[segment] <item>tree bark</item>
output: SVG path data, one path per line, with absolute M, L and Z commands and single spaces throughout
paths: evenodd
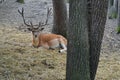
M 69 3 L 70 3 L 69 16 L 69 27 L 67 27 L 68 33 L 67 31 L 68 38 L 68 42 L 67 59 L 66 76 L 66 80 L 90 80 L 89 63 L 89 47 L 88 34 L 87 17 L 87 0 L 70 0 Z
M 89 21 L 90 26 L 89 24 L 89 39 L 90 49 L 89 47 L 90 55 L 90 74 L 91 80 L 94 80 L 95 78 L 96 73 L 99 61 L 99 59 L 101 47 L 102 40 L 104 32 L 105 25 L 106 21 L 107 11 L 108 4 L 108 0 L 92 0 L 91 3 L 91 8 L 92 6 L 91 10 L 91 14 L 88 15 L 91 16 L 92 19 Z
M 62 36 L 67 37 L 66 33 L 67 25 L 67 10 L 65 0 L 52 0 L 53 4 L 54 18 L 53 30 L 51 31 L 54 33 L 64 35 Z
M 69 80 L 94 80 L 95 78 L 96 73 L 99 61 L 100 52 L 101 48 L 102 39 L 103 37 L 106 20 L 108 4 L 108 0 L 74 0 L 70 0 L 70 15 L 69 20 L 70 24 L 68 29 L 67 27 L 68 33 L 68 47 L 67 62 L 67 66 L 66 79 Z M 90 78 L 92 79 L 89 79 L 89 70 L 90 72 Z M 88 61 L 89 58 L 89 63 Z M 86 6 L 87 4 L 87 8 Z M 89 3 L 86 3 L 87 2 Z

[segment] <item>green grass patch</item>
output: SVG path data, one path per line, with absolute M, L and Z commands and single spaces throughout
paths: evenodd
M 114 12 L 109 15 L 109 19 L 116 19 L 118 16 L 116 12 Z
M 22 3 L 24 3 L 24 0 L 17 0 L 17 2 Z
M 117 30 L 117 33 L 120 33 L 120 26 L 118 26 L 116 30 Z

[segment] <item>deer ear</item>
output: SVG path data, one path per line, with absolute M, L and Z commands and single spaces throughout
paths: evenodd
M 45 28 L 41 28 L 40 31 L 41 31 Z

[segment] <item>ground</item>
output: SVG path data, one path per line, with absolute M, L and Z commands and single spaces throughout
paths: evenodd
M 6 0 L 4 3 L 0 4 L 0 53 L 0 80 L 65 80 L 66 57 L 66 53 L 58 53 L 58 50 L 48 50 L 41 48 L 34 48 L 30 46 L 31 40 L 32 40 L 32 36 L 30 32 L 23 29 L 22 24 L 23 24 L 22 19 L 18 13 L 17 10 L 22 8 L 23 7 L 25 8 L 26 20 L 32 20 L 34 24 L 37 24 L 41 19 L 46 17 L 45 14 L 47 7 L 52 7 L 51 0 L 25 0 L 25 4 L 16 3 L 16 0 Z M 116 19 L 112 19 L 114 20 L 107 20 L 104 35 L 101 52 L 100 61 L 98 68 L 96 79 L 97 80 L 120 80 L 120 34 L 116 34 Z M 44 33 L 45 32 L 49 32 L 51 31 L 52 21 L 52 17 L 50 17 L 50 21 L 51 25 L 45 27 Z

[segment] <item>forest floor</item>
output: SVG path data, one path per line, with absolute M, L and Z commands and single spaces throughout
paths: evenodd
M 0 80 L 65 80 L 66 60 L 66 54 L 62 54 L 58 53 L 58 50 L 48 50 L 41 48 L 37 48 L 37 49 L 30 46 L 30 45 L 32 38 L 31 33 L 27 31 L 26 33 L 23 29 L 21 29 L 22 23 L 23 25 L 22 19 L 18 13 L 17 10 L 22 8 L 23 6 L 25 9 L 26 20 L 31 20 L 36 24 L 40 21 L 38 20 L 44 19 L 47 7 L 52 7 L 52 5 L 51 0 L 25 0 L 25 4 L 16 3 L 15 0 L 6 0 L 4 3 L 0 4 L 0 53 Z M 101 52 L 100 61 L 98 68 L 96 79 L 97 80 L 120 80 L 120 34 L 116 34 L 116 29 L 117 21 L 118 20 L 115 19 L 111 20 L 107 20 L 104 35 Z M 52 21 L 52 17 L 51 15 L 50 20 L 51 25 L 45 27 L 44 33 L 45 32 L 49 32 L 51 31 Z

